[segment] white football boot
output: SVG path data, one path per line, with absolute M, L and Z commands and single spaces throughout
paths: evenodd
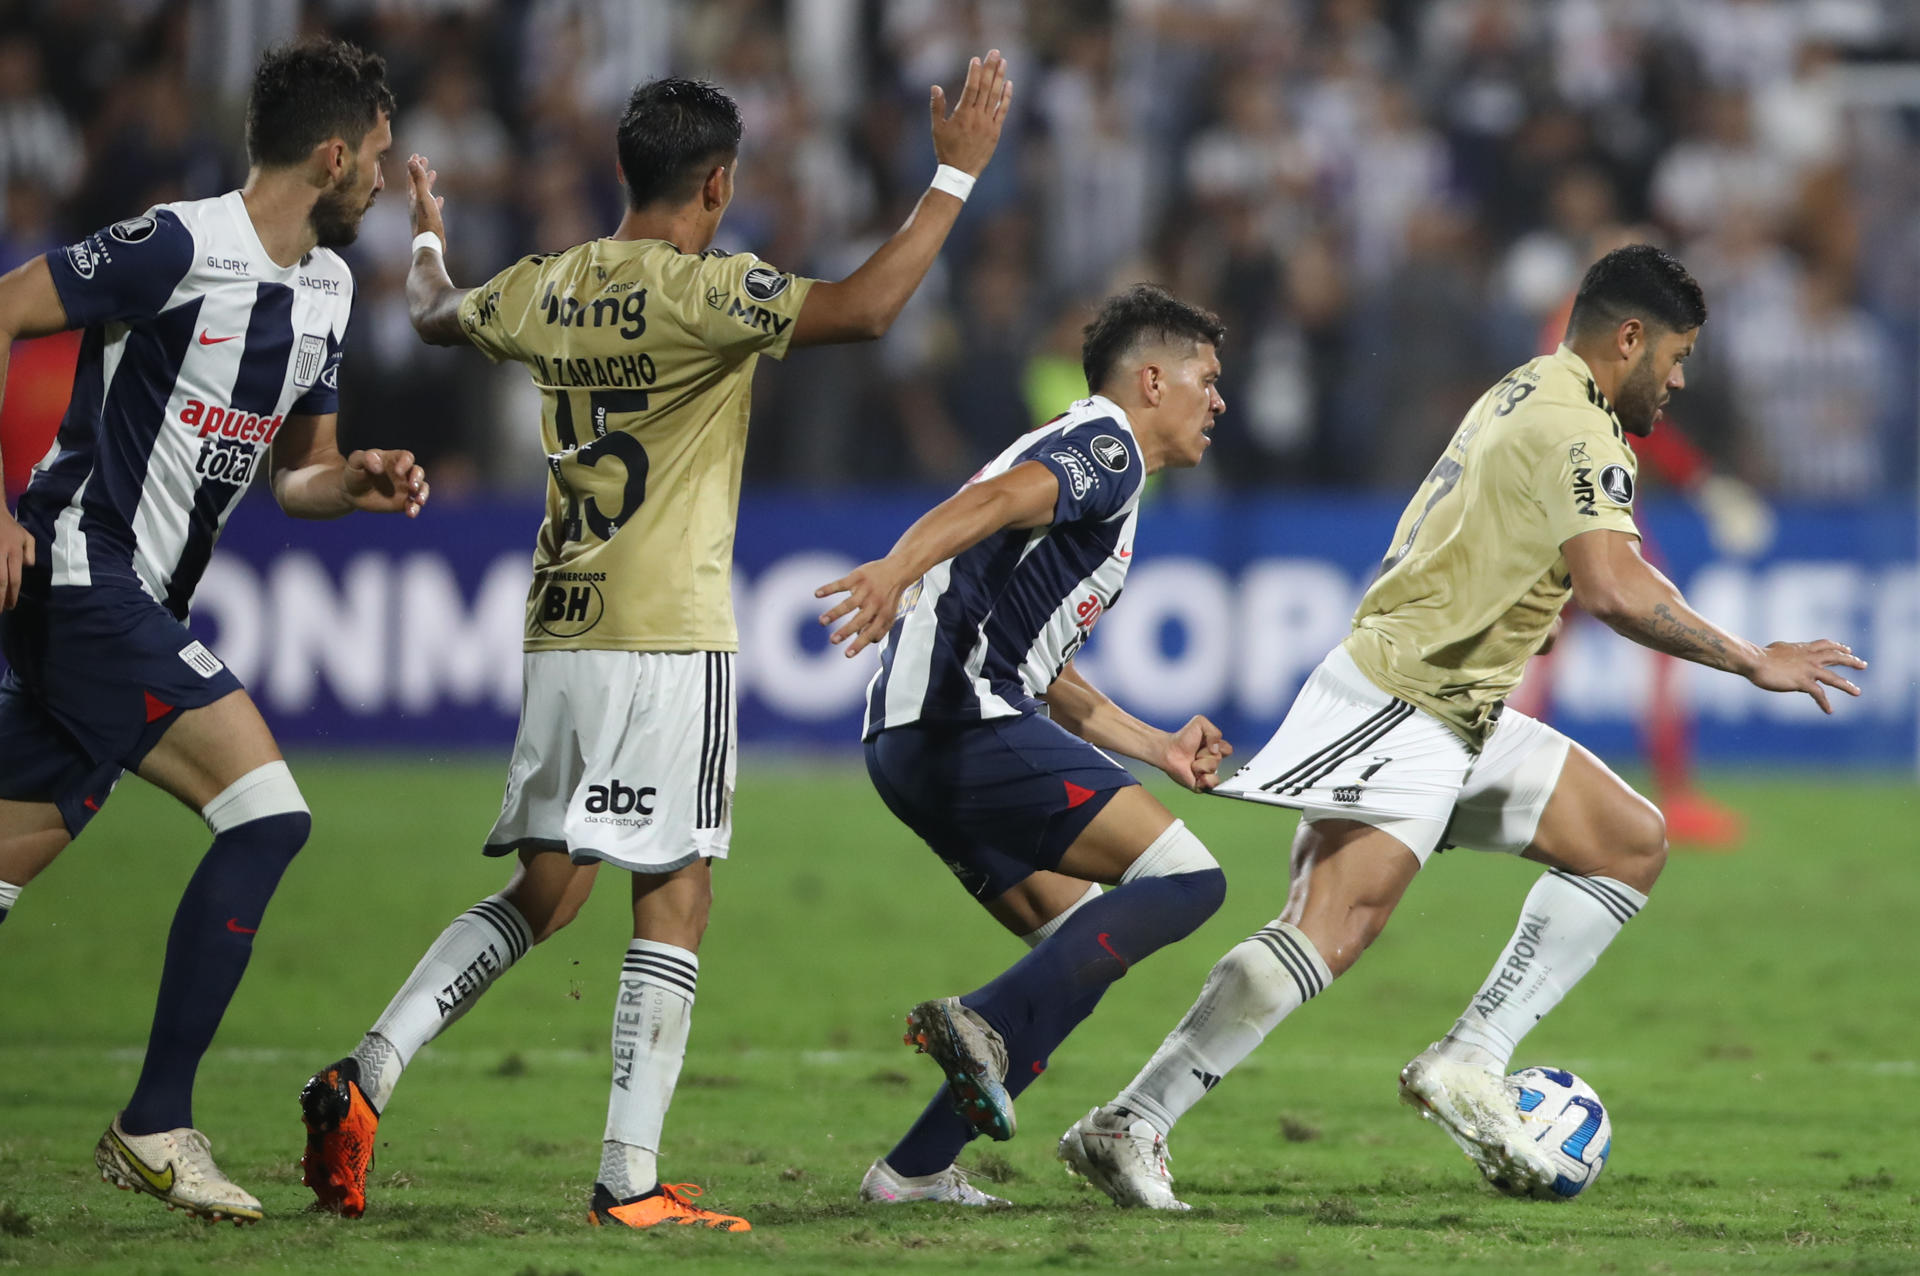
M 1437 1043 L 1405 1065 L 1398 1080 L 1401 1100 L 1441 1127 L 1479 1168 L 1488 1182 L 1508 1195 L 1550 1197 L 1556 1171 L 1537 1146 L 1527 1125 L 1533 1119 L 1519 1109 L 1517 1089 L 1506 1077 L 1482 1067 L 1441 1057 Z
M 212 1220 L 229 1219 L 238 1224 L 262 1219 L 261 1202 L 228 1179 L 213 1160 L 207 1136 L 188 1126 L 147 1135 L 126 1134 L 117 1116 L 96 1145 L 94 1158 L 104 1180 L 123 1189 L 144 1192 L 174 1207 Z
M 1095 1108 L 1073 1125 L 1060 1139 L 1056 1152 L 1072 1174 L 1080 1176 L 1105 1193 L 1119 1206 L 1181 1211 L 1192 1208 L 1174 1196 L 1166 1140 L 1146 1120 L 1135 1117 L 1125 1110 Z
M 916 1177 L 898 1175 L 883 1157 L 876 1160 L 865 1174 L 859 1188 L 859 1197 L 863 1202 L 894 1203 L 930 1201 L 975 1207 L 1008 1206 L 1010 1202 L 982 1191 L 971 1184 L 963 1170 L 954 1165 L 934 1174 Z

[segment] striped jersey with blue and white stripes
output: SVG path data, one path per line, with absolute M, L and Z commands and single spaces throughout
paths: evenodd
M 1098 395 L 1077 402 L 1061 416 L 1018 439 L 970 481 L 989 479 L 1031 460 L 1053 471 L 1059 486 L 1053 520 L 1040 528 L 1002 530 L 930 570 L 914 588 L 881 648 L 881 668 L 868 687 L 864 737 L 913 722 L 954 724 L 1025 715 L 1041 708 L 1038 700 L 1089 636 L 1096 621 L 1118 600 L 1130 564 L 1144 465 L 1129 419 L 1117 403 Z
M 337 411 L 337 374 L 352 301 L 352 276 L 337 254 L 316 248 L 291 267 L 280 267 L 267 256 L 238 191 L 217 198 L 156 206 L 46 257 L 70 325 L 86 329 L 69 406 L 54 445 L 36 467 L 17 514 L 39 543 L 30 589 L 107 586 L 137 587 L 182 620 L 219 533 L 288 415 L 324 415 Z

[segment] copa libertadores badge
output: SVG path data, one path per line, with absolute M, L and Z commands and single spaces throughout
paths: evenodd
M 747 272 L 743 281 L 743 288 L 749 297 L 761 302 L 771 301 L 785 291 L 791 282 L 791 276 L 765 265 L 756 265 Z
M 1617 504 L 1624 506 L 1632 504 L 1634 492 L 1634 481 L 1632 476 L 1624 466 L 1617 464 L 1610 464 L 1603 469 L 1600 476 L 1600 486 L 1609 498 Z

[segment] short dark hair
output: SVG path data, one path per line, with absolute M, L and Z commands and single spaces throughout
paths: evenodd
M 1655 246 L 1643 243 L 1625 246 L 1607 253 L 1590 267 L 1579 288 L 1569 320 L 1569 333 L 1591 333 L 1615 327 L 1629 318 L 1639 318 L 1673 332 L 1686 332 L 1703 325 L 1709 313 L 1700 285 L 1674 256 Z
M 1083 368 L 1089 390 L 1097 393 L 1124 357 L 1137 348 L 1182 339 L 1219 348 L 1227 330 L 1215 314 L 1180 300 L 1161 287 L 1139 282 L 1123 292 L 1106 299 L 1094 320 L 1085 327 L 1082 354 Z
M 256 70 L 247 108 L 246 143 L 250 163 L 267 167 L 291 165 L 304 160 L 316 146 L 336 136 L 357 148 L 383 112 L 391 116 L 396 102 L 386 80 L 385 59 L 344 41 L 314 38 L 272 48 L 263 55 Z
M 738 154 L 743 128 L 738 106 L 726 92 L 710 82 L 672 77 L 653 80 L 634 88 L 618 127 L 618 155 L 631 207 L 637 209 L 662 201 L 679 204 L 691 199 L 712 167 L 729 162 Z

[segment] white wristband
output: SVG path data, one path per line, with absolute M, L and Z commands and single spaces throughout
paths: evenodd
M 964 202 L 968 197 L 975 184 L 976 178 L 950 165 L 941 164 L 937 168 L 930 185 L 932 189 L 945 192 Z
M 410 256 L 425 248 L 437 253 L 443 253 L 443 244 L 439 235 L 431 231 L 424 231 L 414 237 L 411 247 Z

